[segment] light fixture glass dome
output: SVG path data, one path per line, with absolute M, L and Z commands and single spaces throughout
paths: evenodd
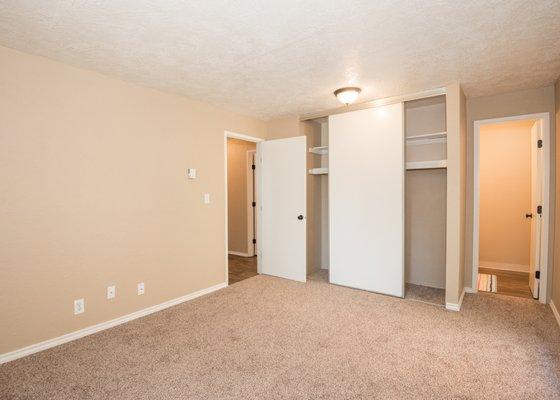
M 341 88 L 334 91 L 334 94 L 341 103 L 348 105 L 356 101 L 356 100 L 358 96 L 361 91 L 361 89 L 357 87 L 343 87 L 345 88 Z

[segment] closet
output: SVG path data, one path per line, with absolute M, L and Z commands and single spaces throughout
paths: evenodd
M 445 289 L 446 249 L 447 155 L 446 115 L 445 96 L 438 96 L 404 103 L 404 128 L 406 148 L 406 170 L 405 255 L 405 282 L 409 284 Z
M 447 167 L 446 102 L 444 95 L 346 112 L 315 120 L 321 127 L 320 146 L 310 147 L 308 151 L 320 157 L 321 162 L 307 172 L 320 182 L 321 203 L 321 267 L 329 270 L 330 283 L 402 297 L 406 294 L 407 284 L 444 289 L 446 264 L 446 203 Z
M 319 201 L 313 204 L 320 208 L 315 212 L 319 215 L 315 220 L 317 225 L 312 228 L 318 238 L 313 245 L 320 247 L 316 251 L 319 255 L 318 264 L 307 270 L 327 270 L 329 265 L 328 210 L 328 118 L 321 118 L 311 121 L 319 128 L 314 131 L 318 132 L 317 136 L 313 142 L 317 145 L 308 148 L 308 150 L 314 160 L 308 170 L 308 174 L 313 177 L 314 183 L 319 187 L 318 191 L 316 188 L 310 190 L 311 185 L 308 185 L 308 195 L 319 195 Z

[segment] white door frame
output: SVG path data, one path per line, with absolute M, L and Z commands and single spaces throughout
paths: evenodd
M 254 150 L 247 150 L 246 155 L 246 161 L 247 169 L 246 173 L 247 185 L 247 202 L 248 206 L 247 221 L 247 254 L 250 258 L 255 255 L 255 246 L 253 243 L 253 238 L 256 238 L 256 229 L 257 213 L 256 206 L 254 209 L 251 203 L 256 201 L 258 186 L 256 179 L 255 170 L 252 169 L 252 165 L 256 165 L 256 149 Z
M 550 208 L 550 162 L 552 149 L 550 139 L 550 114 L 546 112 L 544 113 L 539 113 L 489 119 L 479 120 L 474 121 L 474 130 L 473 191 L 473 228 L 472 281 L 472 292 L 477 293 L 477 288 L 479 253 L 479 222 L 480 188 L 480 129 L 482 125 L 496 124 L 513 121 L 526 120 L 540 120 L 543 128 L 542 134 L 543 146 L 543 172 L 542 176 L 543 180 L 542 221 L 542 231 L 540 251 L 541 257 L 539 291 L 539 302 L 546 304 L 548 291 L 547 289 L 548 279 L 548 252 Z
M 229 244 L 228 241 L 228 176 L 227 162 L 228 160 L 227 145 L 227 139 L 232 138 L 256 143 L 264 141 L 264 139 L 247 135 L 225 130 L 224 133 L 224 186 L 225 190 L 224 194 L 225 218 L 225 240 L 224 245 L 225 273 L 225 283 L 229 286 L 229 274 L 228 251 Z M 260 218 L 258 216 L 259 212 L 257 208 L 257 222 Z

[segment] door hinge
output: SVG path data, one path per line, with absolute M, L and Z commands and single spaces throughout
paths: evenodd
M 535 271 L 535 279 L 540 279 L 540 271 Z
M 256 207 L 256 202 L 252 202 L 252 207 Z
M 537 142 L 537 146 L 538 148 L 542 148 L 543 147 L 543 143 L 542 139 L 539 139 Z
M 542 206 L 540 205 L 538 206 L 537 207 L 537 214 L 540 214 L 538 215 L 542 214 Z
M 254 244 L 256 244 L 256 239 L 253 239 L 252 242 Z
M 252 164 L 252 170 L 255 170 L 256 168 L 255 164 Z

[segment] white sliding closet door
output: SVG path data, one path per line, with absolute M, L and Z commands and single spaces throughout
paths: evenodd
M 404 180 L 405 174 L 403 120 L 403 107 L 401 103 L 329 116 L 329 166 L 330 246 L 330 283 L 401 297 L 404 297 Z

